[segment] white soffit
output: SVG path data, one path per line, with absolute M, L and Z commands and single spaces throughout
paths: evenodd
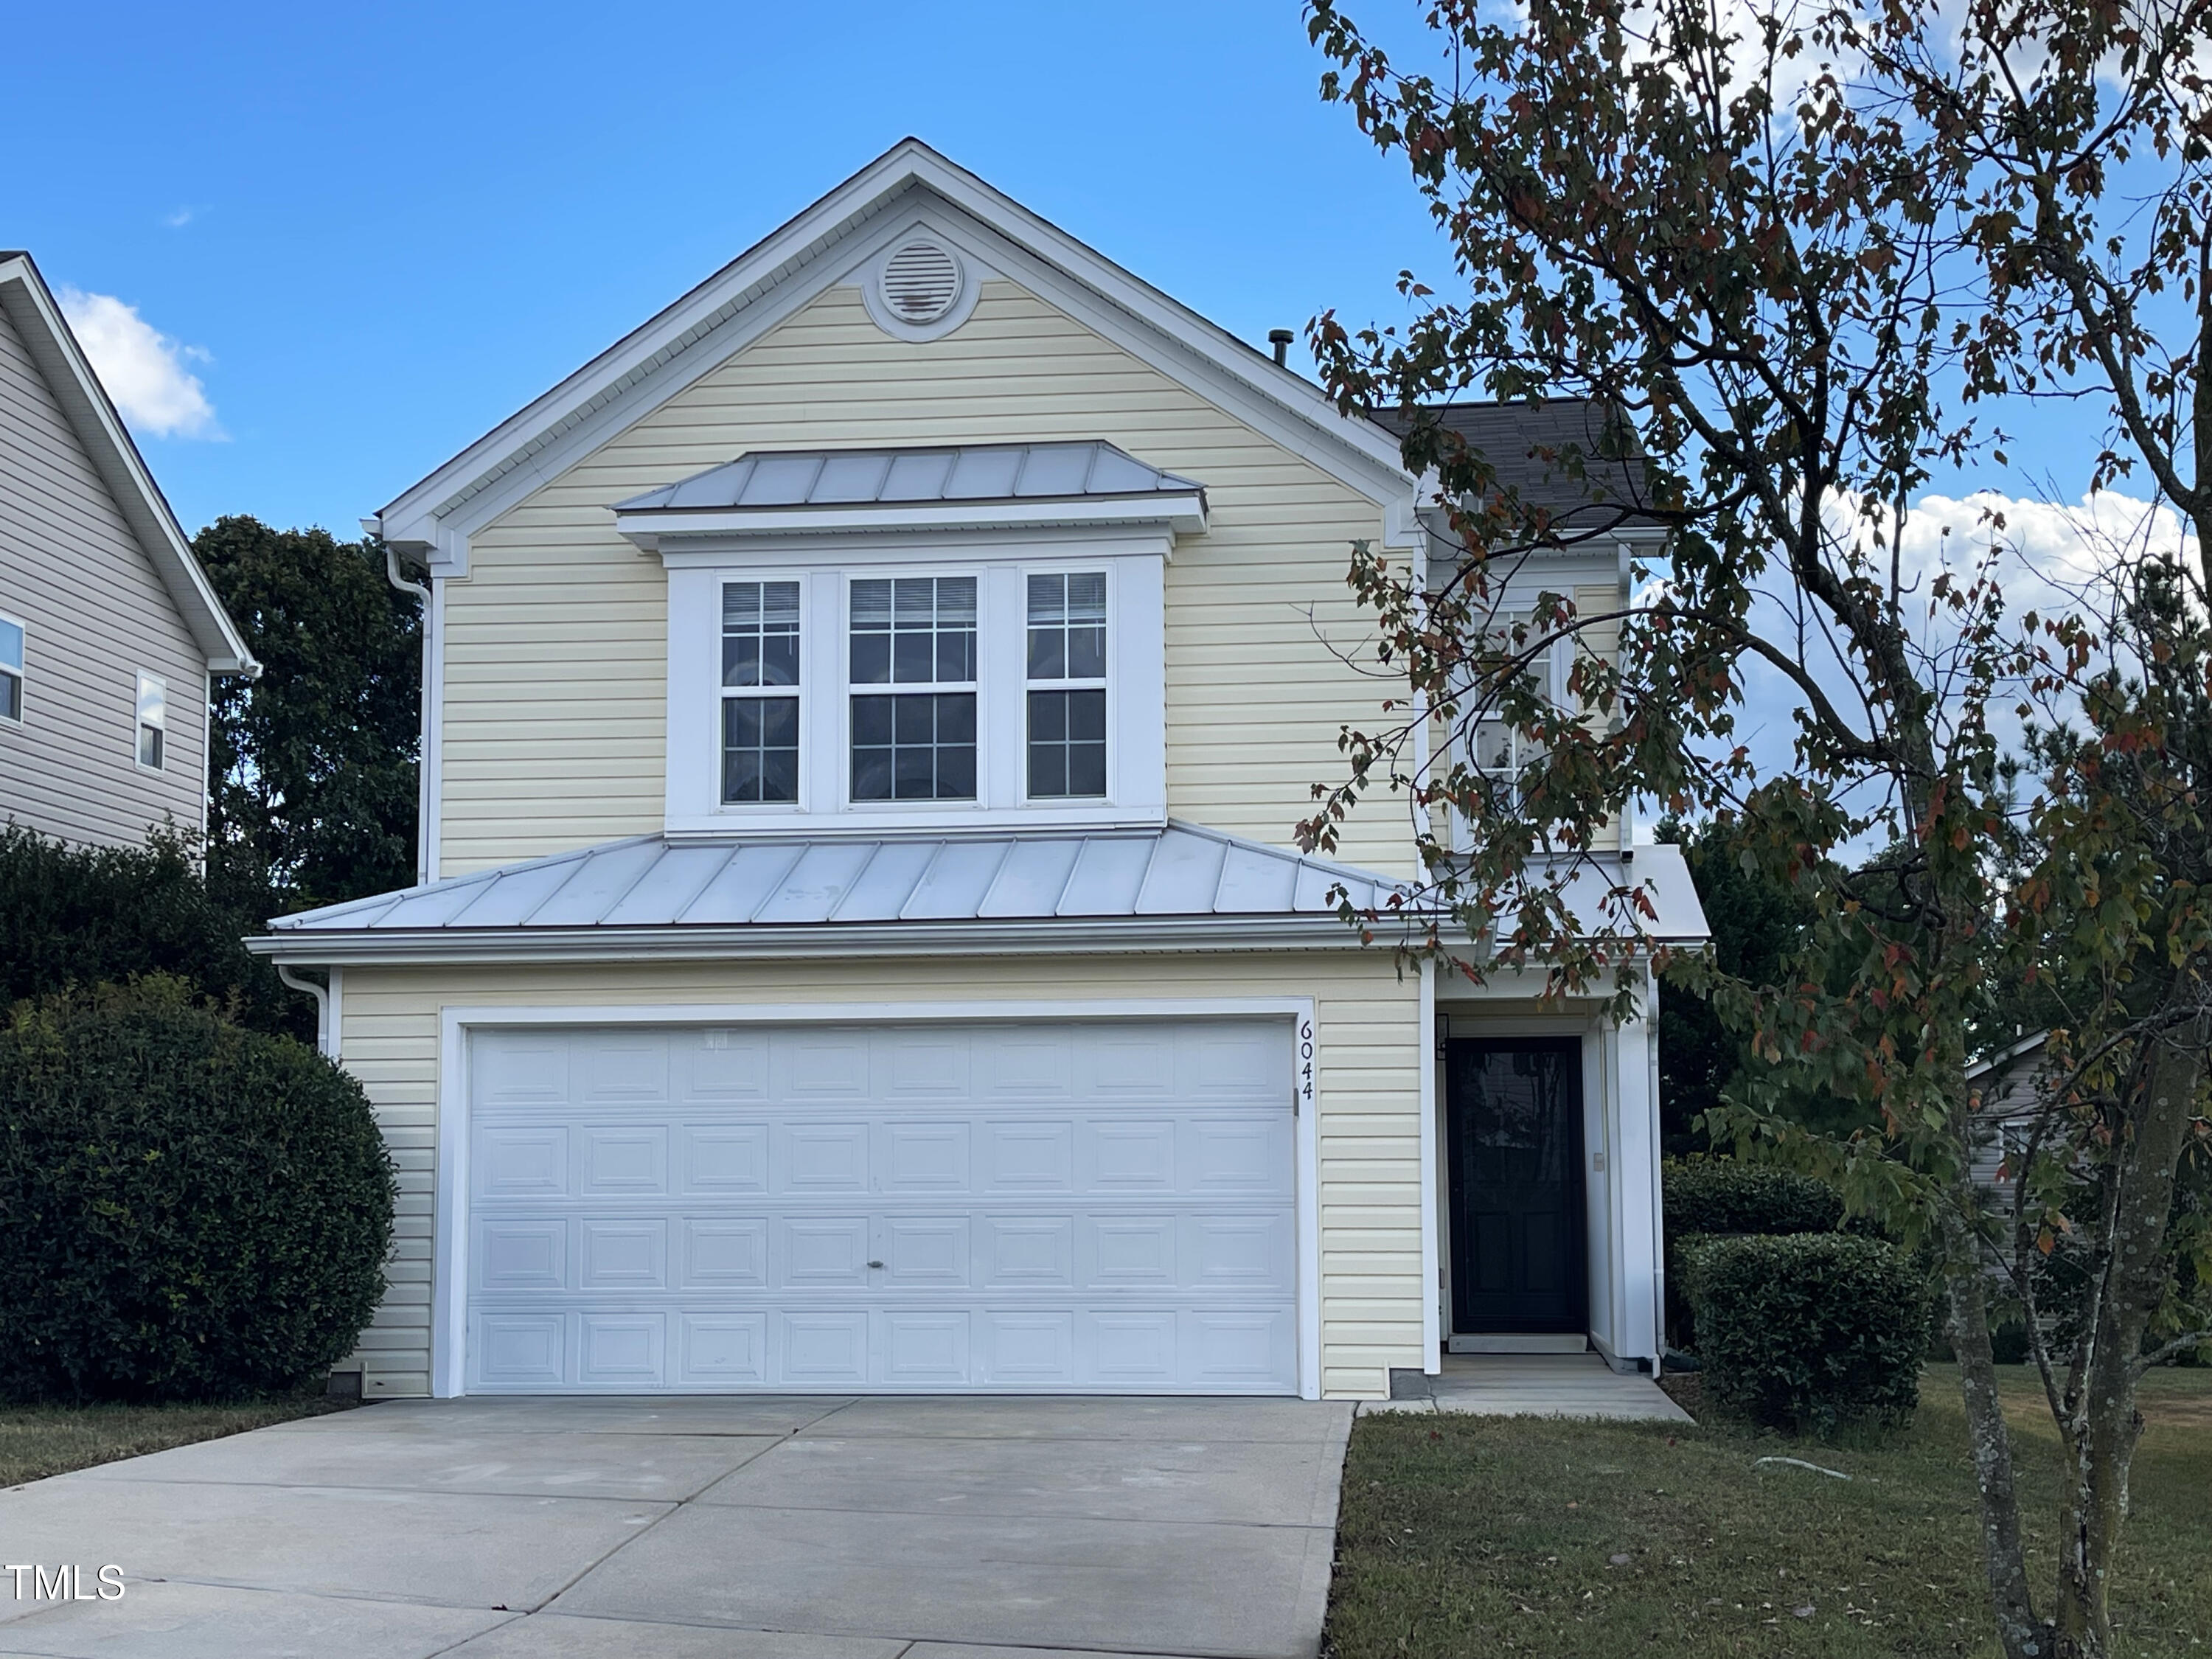
M 848 280 L 886 250 L 924 230 L 971 266 L 971 283 L 990 270 L 1016 282 L 1388 510 L 1392 541 L 1419 535 L 1411 520 L 1413 480 L 1401 469 L 1395 440 L 1376 425 L 1341 415 L 1319 388 L 1178 303 L 913 138 L 908 138 L 393 501 L 379 516 L 386 539 L 426 553 L 435 567 L 454 574 L 465 568 L 466 537 L 832 287 Z

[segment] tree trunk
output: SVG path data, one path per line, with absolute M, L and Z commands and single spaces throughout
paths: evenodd
M 1947 1290 L 1965 1412 L 1981 1507 L 1985 1566 L 2000 1639 L 2008 1659 L 2050 1659 L 2045 1629 L 2033 1612 L 2025 1559 L 2009 1437 L 1998 1394 L 1988 1315 L 1989 1279 L 1981 1265 L 1978 1246 L 1957 1206 L 1976 1202 L 1971 1185 L 1962 1178 L 1960 1189 L 1942 1212 Z
M 2136 1407 L 2137 1365 L 2148 1322 L 2165 1291 L 2168 1266 L 2164 1254 L 2177 1168 L 2185 1145 L 2212 1033 L 2212 1017 L 2201 1012 L 2155 1042 L 2139 1107 L 2117 1151 L 2106 1280 L 2096 1300 L 2061 1536 L 2056 1625 L 2057 1659 L 2104 1659 L 2112 1650 L 2108 1594 L 2111 1571 L 2126 1516 L 2132 1460 L 2143 1425 Z

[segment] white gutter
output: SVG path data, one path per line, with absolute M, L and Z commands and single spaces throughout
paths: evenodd
M 325 986 L 301 976 L 289 964 L 279 963 L 276 968 L 277 978 L 289 988 L 308 994 L 314 1000 L 317 1010 L 317 1044 L 319 1051 L 326 1056 L 333 1055 L 334 1037 L 330 994 Z
M 1063 955 L 1156 951 L 1247 951 L 1255 949 L 1365 949 L 1359 934 L 1332 915 L 1085 919 L 1042 918 L 1021 921 L 562 927 L 283 930 L 245 940 L 249 951 L 287 963 L 505 963 L 547 961 L 771 960 L 884 956 L 943 956 L 981 952 Z M 1388 920 L 1376 926 L 1376 944 L 1383 944 Z

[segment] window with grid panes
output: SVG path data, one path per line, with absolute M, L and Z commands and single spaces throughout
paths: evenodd
M 1027 580 L 1027 792 L 1032 799 L 1102 798 L 1107 793 L 1106 578 L 1103 573 L 1031 574 Z
M 799 583 L 793 581 L 727 581 L 721 588 L 721 799 L 725 804 L 791 803 L 798 799 L 799 757 Z
M 976 793 L 977 580 L 972 575 L 855 579 L 849 586 L 848 678 L 851 687 L 851 799 L 856 802 L 975 799 Z

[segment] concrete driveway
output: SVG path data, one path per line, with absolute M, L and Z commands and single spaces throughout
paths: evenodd
M 1322 1626 L 1349 1406 L 1272 1400 L 720 1398 L 390 1402 L 157 1454 L 0 1492 L 3 1564 L 76 1565 L 88 1598 L 101 1565 L 120 1565 L 128 1589 L 119 1600 L 39 1602 L 0 1576 L 0 1655 L 234 1659 L 297 1654 L 392 1659 L 1024 1659 L 1030 1651 L 1312 1659 Z

